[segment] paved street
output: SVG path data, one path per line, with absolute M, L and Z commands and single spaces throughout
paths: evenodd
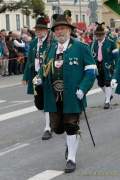
M 77 168 L 76 172 L 68 175 L 64 174 L 65 161 L 64 156 L 65 148 L 65 144 L 64 135 L 58 136 L 54 134 L 52 139 L 48 141 L 42 141 L 41 138 L 43 133 L 44 125 L 44 114 L 42 111 L 38 111 L 34 106 L 33 101 L 33 97 L 29 95 L 26 95 L 26 87 L 22 86 L 21 83 L 22 76 L 13 76 L 9 77 L 5 77 L 0 79 L 0 180 L 49 180 L 51 179 L 58 180 L 120 180 L 120 98 L 115 94 L 112 102 L 112 106 L 110 110 L 104 110 L 103 107 L 104 98 L 103 94 L 99 90 L 95 91 L 88 95 L 88 106 L 87 113 L 90 124 L 94 138 L 96 143 L 96 147 L 94 148 L 91 141 L 84 117 L 84 114 L 82 114 L 80 123 L 82 135 L 77 156 Z M 96 84 L 93 89 L 97 88 Z

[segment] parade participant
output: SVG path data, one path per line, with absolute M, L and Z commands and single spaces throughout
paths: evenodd
M 29 50 L 27 63 L 25 69 L 23 79 L 23 84 L 29 83 L 28 84 L 28 94 L 33 94 L 33 86 L 32 81 L 34 77 L 37 73 L 40 67 L 43 62 L 44 57 L 47 50 L 49 49 L 50 41 L 48 29 L 49 18 L 47 16 L 43 15 L 41 16 L 39 16 L 36 21 L 35 29 L 37 37 L 33 39 L 33 40 L 30 44 Z M 50 125 L 49 114 L 48 112 L 45 112 L 45 126 L 44 133 L 42 137 L 42 140 L 47 140 L 51 138 L 52 136 Z
M 117 41 L 118 54 L 119 58 L 118 62 L 116 66 L 116 68 L 114 72 L 114 74 L 111 81 L 111 87 L 114 88 L 115 88 L 115 92 L 116 94 L 120 94 L 120 37 Z
M 66 131 L 66 137 L 68 152 L 67 160 L 65 169 L 65 173 L 70 173 L 76 170 L 76 154 L 79 142 L 79 116 L 83 109 L 82 110 L 81 100 L 86 108 L 86 94 L 92 86 L 94 82 L 95 78 L 95 72 L 96 66 L 91 54 L 88 46 L 78 41 L 71 37 L 71 32 L 74 28 L 66 19 L 64 15 L 59 15 L 51 29 L 54 33 L 55 37 L 57 41 L 51 48 L 51 50 L 48 55 L 48 59 L 44 63 L 42 67 L 39 72 L 39 75 L 43 84 L 44 90 L 44 112 L 50 112 L 50 119 L 52 130 L 57 134 L 62 134 Z
M 114 66 L 116 58 L 114 55 L 114 51 L 116 51 L 116 46 L 114 42 L 110 39 L 106 37 L 105 31 L 104 26 L 103 28 L 104 23 L 96 23 L 97 25 L 97 27 L 95 31 L 96 40 L 94 41 L 93 42 L 91 46 L 91 50 L 97 65 L 98 70 L 98 74 L 97 78 L 98 82 L 98 86 L 101 87 L 105 94 L 105 98 L 104 109 L 109 109 L 110 107 L 110 102 L 113 96 L 112 95 L 112 89 L 110 85 L 110 80 L 111 82 L 112 75 L 114 68 Z

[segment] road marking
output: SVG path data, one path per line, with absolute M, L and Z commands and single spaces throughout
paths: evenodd
M 13 103 L 18 103 L 22 104 L 26 103 L 33 102 L 33 100 L 23 100 L 19 101 L 10 101 Z
M 11 87 L 15 86 L 22 85 L 21 83 L 14 83 L 6 85 L 2 85 L 1 84 L 0 89 L 5 88 Z
M 63 174 L 65 172 L 61 171 L 49 170 L 45 170 L 47 171 L 43 171 L 43 172 L 32 177 L 27 180 L 50 180 L 54 178 Z
M 0 100 L 0 103 L 2 103 L 6 102 L 6 100 Z
M 7 105 L 5 105 L 1 107 L 0 106 L 0 110 L 7 109 L 12 107 L 22 105 L 20 104 L 24 105 L 23 104 L 32 102 L 34 100 L 31 100 L 27 101 L 12 101 L 10 102 L 9 100 L 9 103 L 13 103 L 6 106 Z M 6 102 L 8 101 L 3 101 Z
M 11 112 L 0 115 L 0 122 L 3 121 L 13 118 L 23 115 L 28 114 L 33 112 L 38 111 L 36 107 L 35 106 L 31 106 L 26 108 L 21 109 Z M 90 90 L 88 94 L 87 95 L 87 96 L 92 95 L 98 93 L 102 92 L 101 91 L 101 89 L 99 88 L 95 89 Z
M 8 148 L 10 149 L 6 148 L 9 149 L 2 152 L 0 152 L 0 156 L 3 156 L 9 153 L 22 148 L 29 146 L 31 144 L 25 143 L 27 144 L 22 144 L 18 143 L 14 145 L 13 144 L 12 148 Z
M 29 114 L 29 113 L 37 111 L 37 108 L 35 106 L 31 106 L 27 108 L 25 108 L 11 112 L 0 115 L 0 121 L 3 121 L 8 119 L 17 117 L 22 115 Z

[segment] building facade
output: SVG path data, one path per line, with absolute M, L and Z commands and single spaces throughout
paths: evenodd
M 102 19 L 102 0 L 45 0 L 46 6 L 46 13 L 50 15 L 51 17 L 52 15 L 52 14 L 57 12 L 61 13 L 65 10 L 67 9 L 71 10 L 72 14 L 72 20 L 73 22 L 77 22 L 81 21 L 86 23 L 88 25 L 90 22 L 90 15 L 93 14 L 94 8 L 94 6 L 92 10 L 91 11 L 89 4 L 92 3 L 91 5 L 95 6 L 92 4 L 95 2 L 97 2 L 97 7 L 98 5 L 96 12 L 96 16 L 98 17 L 98 21 L 101 21 Z M 60 9 L 58 8 L 59 6 L 60 8 Z
M 48 13 L 49 17 L 51 17 L 53 13 L 61 13 L 65 10 L 67 9 L 71 10 L 72 14 L 72 20 L 73 22 L 77 22 L 81 21 L 86 23 L 87 25 L 90 24 L 90 16 L 94 16 L 92 14 L 97 17 L 98 17 L 98 21 L 102 21 L 102 0 L 44 0 L 45 4 L 45 9 L 47 15 Z M 8 11 L 4 13 L 0 14 L 0 29 L 5 29 L 8 31 L 20 31 L 21 28 L 25 26 L 27 26 L 31 28 L 33 28 L 35 24 L 35 19 L 31 17 L 33 16 L 31 15 L 27 16 L 22 13 L 22 10 L 16 10 L 18 11 L 14 11 L 10 12 Z M 96 1 L 98 6 L 96 10 L 96 15 L 94 12 L 93 4 L 91 4 L 95 2 L 93 1 Z M 11 0 L 9 0 L 8 2 L 12 3 L 12 1 L 17 1 L 15 0 L 9 1 Z M 92 5 L 90 8 L 90 4 Z

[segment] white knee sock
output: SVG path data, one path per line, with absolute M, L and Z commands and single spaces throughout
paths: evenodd
M 79 142 L 79 137 L 80 139 L 79 135 L 67 135 L 67 141 L 68 153 L 68 157 L 67 161 L 69 160 L 73 160 L 71 161 L 75 162 L 76 154 Z
M 49 112 L 45 112 L 45 127 L 44 131 L 48 131 L 46 130 L 50 131 L 51 130 L 50 123 Z
M 110 87 L 105 87 L 105 103 L 110 103 L 110 98 L 112 94 L 112 88 Z
M 101 88 L 105 94 L 105 87 L 106 86 L 102 87 Z

